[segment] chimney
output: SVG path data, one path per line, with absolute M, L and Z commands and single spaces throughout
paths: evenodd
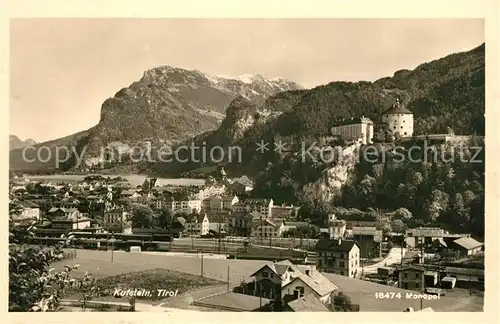
M 305 270 L 305 274 L 309 276 L 310 274 L 310 270 Z

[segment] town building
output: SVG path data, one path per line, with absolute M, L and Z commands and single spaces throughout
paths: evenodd
M 316 298 L 325 304 L 330 303 L 332 296 L 339 288 L 324 276 L 313 266 L 297 266 L 286 260 L 265 265 L 250 276 L 254 278 L 254 290 L 257 295 L 267 297 L 276 300 L 280 300 L 288 302 L 296 299 L 310 296 Z
M 141 195 L 139 192 L 139 191 L 132 189 L 126 189 L 128 190 L 123 190 L 120 194 L 121 198 L 127 199 L 134 200 L 138 199 Z
M 446 277 L 453 278 L 457 281 L 457 286 L 465 287 L 463 286 L 471 286 L 471 283 L 477 283 L 484 284 L 484 269 L 467 268 L 451 267 L 445 267 L 444 272 Z
M 374 125 L 372 120 L 365 117 L 359 118 L 350 118 L 337 121 L 331 129 L 331 134 L 337 137 L 339 137 L 347 141 L 353 141 L 357 143 L 366 144 L 372 143 L 374 132 Z
M 260 221 L 264 216 L 257 212 L 235 211 L 230 214 L 227 219 L 227 223 L 228 225 L 227 230 L 231 235 L 247 237 L 252 234 L 252 225 L 254 225 L 256 221 Z
M 187 216 L 185 223 L 185 228 L 186 232 L 192 235 L 207 235 L 210 229 L 209 224 L 209 220 L 206 214 L 200 214 L 202 215 L 195 214 L 191 214 Z
M 15 211 L 12 215 L 14 221 L 29 220 L 33 220 L 40 221 L 40 209 L 38 205 L 30 201 L 25 200 L 23 201 L 16 201 L 11 209 Z
M 283 222 L 275 222 L 268 219 L 264 219 L 260 220 L 256 220 L 254 227 L 252 229 L 252 233 L 251 235 L 256 237 L 263 238 L 273 238 L 281 237 L 282 231 L 283 233 L 284 227 Z
M 210 203 L 209 208 L 212 210 L 222 210 L 223 208 L 223 199 L 220 197 L 219 196 L 215 196 L 215 197 L 210 198 Z
M 349 232 L 350 236 L 354 240 L 359 244 L 361 251 L 361 258 L 377 258 L 381 256 L 381 252 L 383 236 L 383 232 L 375 227 L 354 227 Z
M 220 184 L 216 183 L 216 184 L 205 186 L 198 191 L 197 194 L 197 198 L 200 200 L 214 196 L 219 196 L 224 194 L 226 190 L 226 186 L 224 184 Z
M 231 210 L 233 205 L 239 202 L 239 200 L 237 196 L 233 195 L 225 195 L 227 196 L 222 196 L 222 209 L 227 210 Z
M 282 236 L 293 237 L 295 237 L 295 231 L 299 228 L 312 227 L 316 228 L 318 227 L 308 222 L 294 221 L 289 221 L 285 219 L 281 218 L 273 218 L 272 221 L 274 223 L 282 222 L 283 224 Z
M 52 229 L 57 229 L 67 231 L 75 231 L 91 227 L 91 220 L 87 218 L 82 217 L 78 218 L 74 217 L 58 217 L 60 218 L 53 219 L 51 222 Z
M 444 230 L 440 228 L 424 227 L 418 227 L 420 228 L 407 229 L 405 238 L 406 246 L 413 248 L 419 248 L 423 246 L 421 245 L 427 246 L 432 245 L 434 241 L 439 240 L 443 238 L 445 234 Z
M 360 248 L 356 241 L 339 239 L 328 239 L 324 238 L 319 240 L 316 245 L 314 250 L 316 251 L 316 264 L 317 268 L 324 272 L 338 274 L 349 277 L 355 277 L 359 274 L 360 262 Z
M 77 219 L 81 217 L 82 216 L 80 212 L 77 208 L 63 208 L 53 207 L 46 213 L 52 218 L 61 218 L 59 217 L 68 218 L 72 218 Z
M 459 251 L 462 255 L 467 256 L 473 255 L 477 254 L 481 252 L 484 244 L 470 237 L 463 237 L 453 241 L 453 243 L 452 248 Z
M 298 216 L 300 208 L 292 205 L 288 206 L 284 205 L 274 205 L 271 209 L 271 215 L 272 219 L 279 218 L 290 220 L 296 219 Z
M 330 214 L 328 220 L 328 234 L 329 238 L 334 239 L 340 239 L 344 238 L 346 232 L 346 228 L 347 224 L 345 220 L 337 219 L 335 215 L 334 214 Z
M 425 270 L 423 267 L 417 266 L 412 265 L 399 270 L 398 278 L 398 282 L 399 288 L 411 290 L 422 291 L 425 289 Z
M 392 107 L 383 112 L 382 117 L 382 121 L 395 136 L 397 135 L 402 138 L 407 137 L 413 136 L 413 128 L 414 122 L 413 117 L 413 113 L 409 110 L 402 104 L 400 102 L 398 97 Z
M 110 210 L 104 212 L 104 228 L 107 230 L 117 232 L 122 232 L 126 228 L 131 227 L 127 219 L 129 213 L 122 209 L 118 208 Z
M 207 216 L 209 223 L 209 231 L 212 231 L 216 233 L 226 233 L 228 224 L 227 220 L 230 214 L 230 211 L 222 210 L 212 210 L 214 211 L 209 211 L 205 213 L 203 213 Z
M 271 217 L 271 213 L 273 205 L 273 199 L 248 198 L 241 200 L 243 201 L 233 204 L 233 211 L 238 212 L 251 212 L 255 211 L 261 214 L 266 218 Z
M 172 211 L 174 213 L 181 213 L 179 212 L 188 213 L 200 213 L 201 209 L 201 201 L 194 196 L 183 194 L 169 197 L 161 202 L 162 207 Z

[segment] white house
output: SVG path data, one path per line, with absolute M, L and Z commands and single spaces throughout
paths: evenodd
M 282 299 L 288 296 L 293 296 L 299 298 L 306 296 L 314 296 L 324 303 L 329 303 L 334 292 L 338 290 L 338 287 L 325 277 L 313 266 L 297 266 L 287 260 L 265 265 L 255 272 L 250 276 L 255 278 L 254 284 L 257 291 L 261 291 L 272 298 L 280 297 Z
M 334 126 L 331 129 L 331 134 L 339 137 L 344 139 L 348 141 L 354 141 L 358 143 L 367 144 L 371 143 L 373 138 L 374 132 L 374 128 L 373 121 L 368 118 L 362 117 L 360 118 L 356 118 L 344 119 L 336 122 Z

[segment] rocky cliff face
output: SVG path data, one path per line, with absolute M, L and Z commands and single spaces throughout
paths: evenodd
M 304 186 L 299 194 L 308 200 L 312 197 L 319 198 L 320 202 L 327 205 L 340 191 L 343 185 L 349 182 L 353 176 L 355 167 L 358 159 L 360 144 L 354 144 L 354 145 L 344 148 L 342 152 L 342 158 L 341 162 L 324 170 L 321 178 L 314 182 Z

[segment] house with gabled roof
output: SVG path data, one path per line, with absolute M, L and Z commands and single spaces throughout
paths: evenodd
M 267 264 L 252 274 L 255 279 L 254 283 L 256 292 L 271 299 L 289 301 L 307 296 L 310 296 L 318 299 L 324 303 L 329 303 L 333 293 L 337 291 L 338 287 L 320 273 L 315 266 L 297 266 L 286 260 L 283 261 Z
M 463 237 L 453 241 L 452 248 L 459 251 L 462 255 L 473 255 L 478 253 L 481 252 L 484 244 L 480 242 L 479 242 L 471 237 Z

